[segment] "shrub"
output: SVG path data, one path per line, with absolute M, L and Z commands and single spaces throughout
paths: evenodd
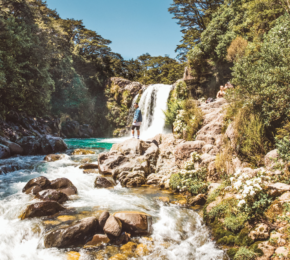
M 279 140 L 278 138 L 274 139 L 276 140 L 276 144 L 278 151 L 279 157 L 285 162 L 290 162 L 290 138 L 286 136 L 284 138 Z
M 238 251 L 235 255 L 234 260 L 252 260 L 256 259 L 256 254 L 253 252 L 249 250 L 245 247 L 240 247 Z
M 238 216 L 232 215 L 230 216 L 225 218 L 224 224 L 226 228 L 234 232 L 236 232 L 242 229 L 244 225 L 244 224 L 247 220 L 248 216 L 246 214 L 242 213 L 240 214 L 236 215 Z
M 239 36 L 233 40 L 230 46 L 227 50 L 227 55 L 226 59 L 230 62 L 237 61 L 238 59 L 243 57 L 247 46 L 248 44 L 247 40 L 243 38 L 240 36 Z

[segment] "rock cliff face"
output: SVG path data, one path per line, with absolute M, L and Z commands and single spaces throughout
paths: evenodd
M 109 127 L 108 131 L 115 136 L 122 136 L 126 133 L 127 129 L 127 122 L 129 111 L 133 101 L 134 97 L 139 93 L 141 94 L 146 86 L 143 85 L 138 82 L 132 82 L 122 78 L 114 77 L 109 79 L 106 85 L 105 93 L 107 100 L 107 110 L 106 120 L 108 121 Z

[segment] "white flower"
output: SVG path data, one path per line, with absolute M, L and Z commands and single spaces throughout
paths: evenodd
M 243 199 L 244 200 L 240 200 L 239 204 L 238 202 L 238 207 L 240 207 L 247 202 Z

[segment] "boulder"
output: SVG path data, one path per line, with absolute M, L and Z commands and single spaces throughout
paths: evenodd
M 72 154 L 73 155 L 86 155 L 95 154 L 95 152 L 89 150 L 83 149 L 75 149 Z
M 65 178 L 58 178 L 58 179 L 51 181 L 51 189 L 56 189 L 64 193 L 68 196 L 77 194 L 77 189 L 72 183 L 69 179 Z
M 94 184 L 95 188 L 110 188 L 116 186 L 113 183 L 106 178 L 101 176 L 98 176 L 96 179 Z
M 103 244 L 106 244 L 110 242 L 110 240 L 107 235 L 99 234 L 97 234 L 93 236 L 92 240 L 86 243 L 84 247 L 87 248 L 93 247 L 97 247 Z
M 105 174 L 110 174 L 112 175 L 114 170 L 118 167 L 127 162 L 129 162 L 129 158 L 119 154 L 115 152 L 111 152 L 109 153 L 103 153 L 99 154 L 98 159 L 99 172 L 102 174 L 107 175 Z
M 190 159 L 190 154 L 195 151 L 195 152 L 200 153 L 202 152 L 202 149 L 205 144 L 205 142 L 203 141 L 187 141 L 176 146 L 174 153 L 175 159 L 176 164 L 177 164 L 182 167 L 184 163 L 185 162 Z
M 88 217 L 90 218 L 85 218 L 70 226 L 65 228 L 55 230 L 47 234 L 44 240 L 44 244 L 46 248 L 56 247 L 57 248 L 66 248 L 82 246 L 98 231 L 99 227 L 97 218 L 93 217 Z
M 281 259 L 285 260 L 289 259 L 289 248 L 288 248 L 284 246 L 282 247 L 278 247 L 275 251 L 275 257 L 271 259 L 276 260 L 281 260 Z
M 144 171 L 139 171 L 127 172 L 123 171 L 119 176 L 119 181 L 120 181 L 122 186 L 125 187 L 139 187 L 147 182 L 146 181 L 146 180 Z
M 119 219 L 120 219 L 123 225 L 123 231 L 130 233 L 130 234 L 139 236 L 140 235 L 147 235 L 151 233 L 152 231 L 152 217 L 149 215 L 145 213 L 141 212 L 137 212 L 123 211 L 124 212 L 120 212 L 114 213 L 114 216 Z
M 104 213 L 103 211 L 99 218 L 99 224 L 102 229 L 103 229 L 107 220 L 110 216 L 110 213 L 108 211 L 104 211 Z
M 284 235 L 280 233 L 276 232 L 272 232 L 270 236 L 270 240 L 272 245 L 279 246 L 283 246 L 287 243 L 286 242 L 285 238 L 287 238 L 287 235 Z
M 87 169 L 89 170 L 84 170 L 83 173 L 86 174 L 97 174 L 100 172 L 98 170 L 92 169 Z
M 162 175 L 156 174 L 151 174 L 147 177 L 146 184 L 151 185 L 158 185 L 160 184 L 163 177 Z
M 55 201 L 61 204 L 62 203 L 67 202 L 65 201 L 69 200 L 68 196 L 60 191 L 51 189 L 49 189 L 41 191 L 36 194 L 36 198 L 41 199 L 39 200 L 50 201 Z
M 51 147 L 53 152 L 55 153 L 59 152 L 63 152 L 67 150 L 67 146 L 63 140 L 63 139 L 59 137 L 55 137 L 50 135 L 46 135 L 45 137 L 46 139 L 49 143 Z
M 0 144 L 1 144 L 8 147 L 10 151 L 11 155 L 20 154 L 20 155 L 23 154 L 23 149 L 19 144 L 12 142 L 7 139 L 0 136 Z M 0 157 L 1 159 L 1 154 Z
M 8 147 L 4 145 L 0 144 L 0 159 L 4 159 L 10 157 L 11 155 L 9 147 Z
M 93 128 L 88 124 L 83 124 L 85 125 L 81 125 L 79 128 L 79 134 L 81 138 L 88 138 L 93 137 L 94 133 Z
M 121 221 L 117 218 L 113 216 L 110 216 L 107 220 L 103 229 L 106 234 L 116 237 L 120 236 L 122 229 L 122 225 Z
M 30 180 L 25 186 L 22 190 L 23 193 L 29 194 L 31 193 L 35 195 L 38 192 L 43 190 L 48 189 L 51 187 L 51 182 L 45 177 L 41 176 Z
M 289 185 L 282 183 L 275 183 L 273 184 L 269 184 L 267 188 L 269 194 L 273 196 L 279 196 L 283 194 L 285 192 L 286 192 L 290 191 L 290 185 Z
M 248 236 L 254 241 L 257 240 L 264 240 L 268 239 L 270 235 L 269 236 L 270 228 L 265 224 L 263 223 L 256 225 L 255 229 L 250 232 Z
M 21 216 L 21 219 L 32 218 L 37 217 L 50 216 L 55 214 L 63 210 L 65 210 L 65 208 L 60 205 L 60 204 L 54 201 L 46 201 L 44 202 L 36 203 L 28 206 L 24 212 Z
M 48 162 L 52 162 L 60 160 L 66 157 L 65 156 L 64 154 L 50 154 L 46 156 L 45 155 L 44 161 Z
M 206 195 L 202 194 L 198 194 L 198 195 L 190 199 L 189 200 L 188 204 L 191 206 L 200 205 L 204 205 L 206 202 Z
M 98 169 L 98 164 L 86 164 L 82 165 L 78 168 L 86 170 L 89 169 Z
M 18 145 L 20 145 L 23 149 L 23 154 L 26 155 L 32 155 L 41 154 L 41 146 L 38 138 L 34 136 L 26 136 L 22 138 L 21 139 L 16 141 Z

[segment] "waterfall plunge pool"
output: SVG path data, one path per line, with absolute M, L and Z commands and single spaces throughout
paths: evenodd
M 77 166 L 85 159 L 93 162 L 97 161 L 98 153 L 108 150 L 117 139 L 100 139 L 70 139 L 66 140 L 69 149 L 65 158 L 59 161 L 47 163 L 43 161 L 44 156 L 24 156 L 16 157 L 5 160 L 1 160 L 1 164 L 10 163 L 19 164 L 23 168 L 0 176 L 0 260 L 41 260 L 76 259 L 69 251 L 78 251 L 81 260 L 100 259 L 109 259 L 114 256 L 118 260 L 117 255 L 121 254 L 119 246 L 108 244 L 94 250 L 88 250 L 81 248 L 62 250 L 54 248 L 46 249 L 43 242 L 45 234 L 51 230 L 66 226 L 80 219 L 90 216 L 97 216 L 103 210 L 107 210 L 111 213 L 119 211 L 140 211 L 149 214 L 153 217 L 153 232 L 151 236 L 146 238 L 142 237 L 133 238 L 134 243 L 146 245 L 149 250 L 145 256 L 134 255 L 126 259 L 163 259 L 177 260 L 182 259 L 211 260 L 228 259 L 225 254 L 210 238 L 210 234 L 198 213 L 191 209 L 186 209 L 170 204 L 165 204 L 157 198 L 166 197 L 174 201 L 174 195 L 166 191 L 162 191 L 156 188 L 124 188 L 118 185 L 113 189 L 98 189 L 93 187 L 96 174 L 85 174 Z M 20 220 L 19 216 L 27 206 L 38 201 L 33 196 L 22 193 L 22 189 L 29 180 L 39 176 L 44 176 L 51 180 L 63 177 L 68 178 L 78 188 L 78 195 L 70 197 L 72 198 L 63 205 L 70 210 L 48 217 Z M 70 156 L 70 151 L 77 148 L 85 148 L 95 151 L 95 155 Z

